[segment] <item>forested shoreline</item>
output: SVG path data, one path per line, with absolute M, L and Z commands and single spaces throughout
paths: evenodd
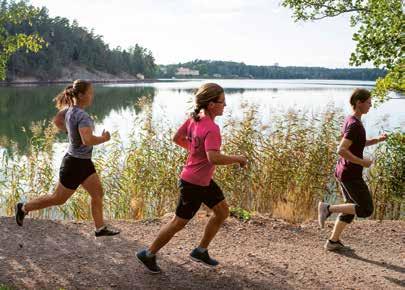
M 324 79 L 347 80 L 354 80 L 375 81 L 377 78 L 385 76 L 386 71 L 382 69 L 356 68 L 336 68 L 314 67 L 292 66 L 280 66 L 276 64 L 268 66 L 248 65 L 242 62 L 203 60 L 196 60 L 178 64 L 164 65 L 159 65 L 158 77 L 167 78 L 175 77 L 179 68 L 185 68 L 191 71 L 198 71 L 198 76 L 191 76 L 201 78 L 227 78 L 260 79 Z
M 77 21 L 70 21 L 66 18 L 60 17 L 50 17 L 47 8 L 42 7 L 31 19 L 20 24 L 6 23 L 4 28 L 9 35 L 24 34 L 28 35 L 36 33 L 42 37 L 45 43 L 38 52 L 28 52 L 24 49 L 19 50 L 11 56 L 7 63 L 6 82 L 61 82 L 75 78 L 81 74 L 85 78 L 97 80 L 110 79 L 125 79 L 154 78 L 156 70 L 155 60 L 151 51 L 136 43 L 128 48 L 124 49 L 120 47 L 111 48 L 104 41 L 102 36 L 95 33 L 93 29 L 81 27 Z M 10 4 L 3 0 L 0 4 L 5 11 Z
M 117 47 L 112 48 L 103 40 L 103 36 L 96 34 L 94 30 L 83 27 L 76 21 L 71 21 L 63 17 L 50 17 L 47 7 L 41 7 L 30 19 L 19 24 L 5 23 L 4 28 L 8 35 L 16 35 L 21 34 L 30 35 L 37 34 L 45 41 L 41 49 L 36 52 L 30 52 L 25 49 L 20 49 L 10 57 L 7 63 L 6 79 L 0 84 L 27 83 L 62 83 L 71 81 L 78 78 L 82 78 L 98 82 L 135 82 L 141 80 L 154 80 L 160 78 L 198 78 L 265 79 L 324 79 L 347 80 L 363 80 L 374 81 L 378 78 L 385 76 L 386 71 L 382 69 L 354 68 L 333 68 L 268 65 L 248 65 L 242 62 L 214 60 L 195 60 L 178 64 L 156 65 L 152 51 L 136 43 L 128 48 Z M 3 10 L 10 9 L 13 4 L 3 0 L 0 5 Z M 187 75 L 187 70 L 196 73 Z M 184 74 L 179 73 L 180 70 L 186 70 Z

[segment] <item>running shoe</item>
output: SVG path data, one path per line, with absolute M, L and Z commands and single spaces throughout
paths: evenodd
M 206 250 L 202 252 L 197 248 L 195 248 L 190 254 L 191 259 L 197 262 L 201 262 L 204 264 L 208 266 L 213 267 L 217 266 L 219 263 L 217 260 L 213 259 L 209 256 L 208 250 Z
M 107 236 L 112 236 L 117 235 L 121 232 L 108 226 L 105 226 L 99 230 L 95 231 L 95 235 L 96 237 Z
M 157 265 L 156 260 L 156 255 L 148 255 L 147 250 L 145 249 L 136 253 L 137 260 L 150 272 L 156 274 L 161 272 L 161 270 L 159 266 Z
M 328 207 L 329 207 L 329 204 L 323 202 L 319 202 L 318 207 L 318 221 L 321 228 L 324 228 L 325 223 L 326 219 L 330 216 L 331 212 L 330 214 Z
M 347 247 L 339 240 L 337 241 L 333 241 L 328 239 L 325 244 L 324 246 L 325 250 L 332 251 L 336 251 L 346 249 L 351 249 Z
M 22 210 L 23 204 L 24 203 L 17 203 L 15 207 L 15 213 L 16 221 L 19 226 L 23 226 L 23 221 L 25 217 L 27 214 Z

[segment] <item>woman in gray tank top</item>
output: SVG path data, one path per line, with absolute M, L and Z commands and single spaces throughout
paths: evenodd
M 56 103 L 56 107 L 60 110 L 54 118 L 54 123 L 59 129 L 67 132 L 69 142 L 69 146 L 67 152 L 62 161 L 59 174 L 59 181 L 53 194 L 40 197 L 32 200 L 24 204 L 20 202 L 16 206 L 16 223 L 22 227 L 24 218 L 30 211 L 37 210 L 56 205 L 62 205 L 69 199 L 80 185 L 91 195 L 91 209 L 96 229 L 95 233 L 96 237 L 103 236 L 109 236 L 119 234 L 119 231 L 105 225 L 103 217 L 103 190 L 99 177 L 91 160 L 93 146 L 106 142 L 110 139 L 110 135 L 108 131 L 103 131 L 101 136 L 96 136 L 93 134 L 94 126 L 93 120 L 84 109 L 92 104 L 93 98 L 93 86 L 89 81 L 77 80 L 69 86 L 55 98 Z

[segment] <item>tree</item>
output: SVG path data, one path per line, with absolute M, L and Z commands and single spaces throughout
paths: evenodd
M 26 21 L 18 25 L 12 24 L 5 25 L 8 35 L 24 34 L 29 35 L 33 33 L 37 33 L 43 38 L 47 45 L 37 52 L 26 53 L 21 50 L 16 51 L 8 60 L 6 73 L 8 81 L 13 81 L 19 78 L 30 77 L 40 80 L 51 80 L 66 78 L 67 72 L 70 71 L 74 72 L 79 67 L 95 74 L 99 71 L 121 76 L 124 72 L 135 76 L 138 72 L 149 78 L 154 76 L 156 67 L 152 53 L 148 50 L 138 45 L 126 50 L 119 47 L 111 50 L 108 45 L 104 43 L 102 36 L 96 34 L 93 29 L 89 29 L 85 27 L 81 27 L 77 21 L 70 22 L 68 19 L 61 17 L 50 18 L 47 7 L 42 7 L 30 20 L 30 24 Z
M 26 48 L 27 51 L 36 52 L 42 48 L 44 41 L 37 33 L 27 34 L 22 33 L 12 34 L 8 33 L 7 26 L 14 25 L 18 25 L 24 22 L 30 23 L 31 19 L 38 13 L 38 9 L 27 5 L 25 0 L 19 2 L 3 0 L 0 5 L 0 80 L 4 80 L 6 76 L 6 67 L 9 57 L 22 48 Z
M 350 60 L 350 65 L 358 66 L 365 63 L 370 62 L 376 67 L 386 68 L 388 72 L 386 76 L 378 79 L 373 93 L 381 101 L 387 100 L 389 91 L 397 91 L 401 93 L 405 93 L 405 85 L 404 74 L 405 70 L 404 51 L 404 40 L 401 36 L 402 28 L 405 24 L 405 19 L 402 4 L 402 0 L 282 0 L 282 6 L 292 9 L 295 21 L 311 21 L 331 17 L 335 17 L 342 14 L 351 13 L 350 25 L 358 30 L 353 35 L 353 40 L 357 43 L 355 50 L 351 55 Z
M 245 65 L 247 64 L 228 61 L 202 60 L 197 59 L 190 62 L 159 66 L 159 77 L 171 78 L 176 76 L 176 72 L 178 68 L 183 67 L 200 71 L 200 76 L 207 77 L 219 74 L 225 78 L 245 78 L 268 79 L 339 79 L 368 80 L 375 81 L 378 77 L 382 77 L 386 75 L 386 71 L 382 69 L 353 68 L 345 69 L 331 69 L 319 67 L 295 67 L 265 66 Z

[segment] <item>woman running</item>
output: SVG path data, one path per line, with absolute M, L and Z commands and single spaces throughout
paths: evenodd
M 363 89 L 357 89 L 351 94 L 350 103 L 353 110 L 353 114 L 347 117 L 344 122 L 342 129 L 342 139 L 338 149 L 339 158 L 335 170 L 335 175 L 339 183 L 345 202 L 344 204 L 332 205 L 323 202 L 319 202 L 318 209 L 318 220 L 322 229 L 326 219 L 333 213 L 339 213 L 334 228 L 330 237 L 324 246 L 326 250 L 337 250 L 345 248 L 340 239 L 340 235 L 348 224 L 352 222 L 355 216 L 364 218 L 370 216 L 373 212 L 373 204 L 371 195 L 367 185 L 363 179 L 362 175 L 363 167 L 369 168 L 373 161 L 363 157 L 363 153 L 364 147 L 376 144 L 387 139 L 387 135 L 385 133 L 374 139 L 366 140 L 366 133 L 361 120 L 362 115 L 367 113 L 372 105 L 370 91 Z
M 93 146 L 106 142 L 110 139 L 110 135 L 108 131 L 103 131 L 101 136 L 97 136 L 93 135 L 94 125 L 93 121 L 84 109 L 92 104 L 93 98 L 93 87 L 90 82 L 81 80 L 76 80 L 55 98 L 56 103 L 56 107 L 60 110 L 54 119 L 54 123 L 60 130 L 67 131 L 69 142 L 69 146 L 67 152 L 62 161 L 59 173 L 59 181 L 53 194 L 39 197 L 24 204 L 20 202 L 16 206 L 16 221 L 19 226 L 23 226 L 23 221 L 26 215 L 31 211 L 38 210 L 52 206 L 64 204 L 73 194 L 80 184 L 91 195 L 91 209 L 96 229 L 95 236 L 110 236 L 118 234 L 120 232 L 105 225 L 103 217 L 103 191 L 101 183 L 91 159 Z
M 210 243 L 229 214 L 228 205 L 220 188 L 212 179 L 216 165 L 227 165 L 237 163 L 244 167 L 247 161 L 245 157 L 235 155 L 229 156 L 221 154 L 220 150 L 221 144 L 221 136 L 219 127 L 214 121 L 217 116 L 221 116 L 226 105 L 224 91 L 218 84 L 208 83 L 201 86 L 195 95 L 196 107 L 190 118 L 179 128 L 173 139 L 175 143 L 188 151 L 188 157 L 181 173 L 179 183 L 180 195 L 175 216 L 169 223 L 162 227 L 156 238 L 149 248 L 139 251 L 136 255 L 138 260 L 152 273 L 159 273 L 161 270 L 156 262 L 156 253 L 171 240 L 174 235 L 182 229 L 196 213 L 203 203 L 213 210 L 214 215 L 209 219 L 199 246 L 190 253 L 190 257 L 195 261 L 204 263 L 209 266 L 217 266 L 219 262 L 210 257 L 207 249 Z

